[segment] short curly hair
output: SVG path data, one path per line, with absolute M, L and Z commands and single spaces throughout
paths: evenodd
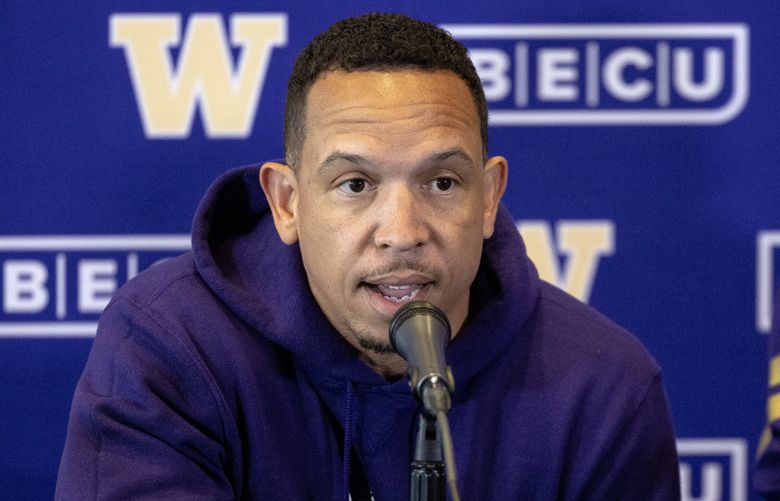
M 487 107 L 485 95 L 478 75 L 465 47 L 447 32 L 430 23 L 419 21 L 400 14 L 380 13 L 371 13 L 337 22 L 314 38 L 297 57 L 289 81 L 284 113 L 284 141 L 286 162 L 296 170 L 305 136 L 306 100 L 310 88 L 322 73 L 338 70 L 347 71 L 391 71 L 409 69 L 432 71 L 440 70 L 453 72 L 465 82 L 473 97 L 479 118 L 483 148 L 483 155 L 487 156 Z

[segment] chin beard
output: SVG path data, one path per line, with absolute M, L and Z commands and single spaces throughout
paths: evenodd
M 359 345 L 363 348 L 371 352 L 379 355 L 394 354 L 395 350 L 389 342 L 382 340 L 378 340 L 365 333 L 355 333 L 355 335 Z
M 355 327 L 349 324 L 348 330 L 351 335 L 357 342 L 360 347 L 365 350 L 374 354 L 380 355 L 395 354 L 396 352 L 390 343 L 388 339 L 379 339 L 371 334 L 368 330 L 355 328 Z
M 360 359 L 383 377 L 389 381 L 394 381 L 402 377 L 406 369 L 406 364 L 400 357 L 387 339 L 378 338 L 365 329 L 357 329 L 350 325 L 347 331 L 348 335 L 357 342 Z

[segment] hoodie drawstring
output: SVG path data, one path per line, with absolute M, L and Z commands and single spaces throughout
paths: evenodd
M 344 456 L 342 470 L 342 475 L 344 496 L 342 497 L 346 500 L 350 500 L 350 479 L 351 463 L 352 441 L 353 413 L 353 390 L 354 388 L 352 380 L 348 380 L 346 390 L 346 418 L 344 428 L 343 448 Z

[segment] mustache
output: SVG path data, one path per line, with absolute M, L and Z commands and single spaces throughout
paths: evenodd
M 437 274 L 434 268 L 416 260 L 394 260 L 358 274 L 363 282 L 368 282 L 399 271 L 413 271 L 430 278 L 434 280 Z

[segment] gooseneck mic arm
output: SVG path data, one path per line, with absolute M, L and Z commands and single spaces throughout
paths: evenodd
M 411 501 L 444 501 L 444 480 L 448 482 L 453 500 L 459 501 L 456 468 L 447 414 L 451 404 L 450 395 L 454 390 L 454 381 L 450 368 L 446 365 L 444 353 L 450 338 L 450 324 L 445 314 L 430 303 L 419 301 L 411 301 L 398 310 L 390 323 L 390 340 L 393 347 L 408 363 L 407 374 L 411 390 L 422 401 L 424 410 L 421 414 L 416 447 L 411 476 Z

